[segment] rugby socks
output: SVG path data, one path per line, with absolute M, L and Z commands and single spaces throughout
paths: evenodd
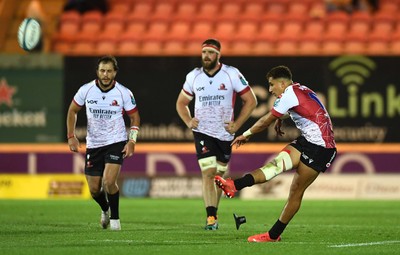
M 254 177 L 250 174 L 247 174 L 242 177 L 238 179 L 234 180 L 234 183 L 236 190 L 240 190 L 246 187 L 249 187 L 254 185 L 255 183 Z
M 286 228 L 287 224 L 283 223 L 278 219 L 277 221 L 268 232 L 271 239 L 276 239 L 281 235 L 285 228 Z
M 217 218 L 217 208 L 212 206 L 208 206 L 207 208 L 206 206 L 207 217 L 211 216 L 215 217 L 216 220 Z
M 109 208 L 108 202 L 106 196 L 106 194 L 103 189 L 96 195 L 98 196 L 92 196 L 95 201 L 99 204 L 102 210 L 102 211 L 107 212 Z
M 114 194 L 107 194 L 109 200 L 110 212 L 111 212 L 110 219 L 119 219 L 119 191 L 118 191 Z

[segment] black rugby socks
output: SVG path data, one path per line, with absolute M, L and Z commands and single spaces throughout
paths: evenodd
M 255 183 L 254 177 L 250 174 L 247 174 L 242 177 L 238 179 L 234 180 L 234 183 L 236 190 L 240 190 L 246 187 L 249 187 L 254 185 Z

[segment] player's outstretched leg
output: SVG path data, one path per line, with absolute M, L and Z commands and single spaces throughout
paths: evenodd
M 232 179 L 228 178 L 226 180 L 220 176 L 215 176 L 215 178 L 214 179 L 217 186 L 222 189 L 227 197 L 232 198 L 234 197 L 237 190 L 235 187 L 234 181 Z

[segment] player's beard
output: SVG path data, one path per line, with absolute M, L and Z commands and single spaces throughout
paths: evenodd
M 108 83 L 107 84 L 103 83 L 104 82 L 100 79 L 98 79 L 99 82 L 101 86 L 105 88 L 109 88 L 113 83 L 114 79 L 110 79 Z
M 205 70 L 208 71 L 212 70 L 216 67 L 218 63 L 218 59 L 217 58 L 214 60 L 213 61 L 209 60 L 206 63 L 203 58 L 201 61 L 202 65 Z

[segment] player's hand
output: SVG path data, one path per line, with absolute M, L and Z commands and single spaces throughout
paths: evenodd
M 80 145 L 79 140 L 75 137 L 71 137 L 73 138 L 68 139 L 68 143 L 70 151 L 75 152 L 79 152 Z
M 135 148 L 135 143 L 132 141 L 128 141 L 125 145 L 123 151 L 122 149 L 123 157 L 123 158 L 127 158 L 132 156 L 134 152 Z
M 199 123 L 199 120 L 196 118 L 192 118 L 188 124 L 187 123 L 188 128 L 192 129 L 193 128 L 197 128 Z
M 231 134 L 234 134 L 237 130 L 235 123 L 235 122 L 230 121 L 226 121 L 224 124 L 226 125 L 224 126 L 226 131 Z
M 232 143 L 231 142 L 231 146 L 237 145 L 236 146 L 236 148 L 240 147 L 240 146 L 245 144 L 249 139 L 250 138 L 242 135 L 241 135 L 237 137 L 236 137 Z
M 279 136 L 283 136 L 285 134 L 282 130 L 282 122 L 284 122 L 280 119 L 277 119 L 275 122 L 274 128 L 276 132 L 277 135 Z

